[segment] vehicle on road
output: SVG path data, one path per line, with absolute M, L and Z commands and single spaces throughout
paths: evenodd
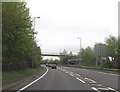
M 54 64 L 52 64 L 51 67 L 53 69 L 57 69 L 57 66 Z
M 49 67 L 49 64 L 46 64 L 46 67 Z

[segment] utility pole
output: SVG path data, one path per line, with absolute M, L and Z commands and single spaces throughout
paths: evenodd
M 34 23 L 33 30 L 35 33 L 35 19 L 37 18 L 41 18 L 39 17 L 34 17 L 33 22 Z M 34 50 L 34 33 L 33 35 L 33 52 Z M 34 59 L 32 59 L 32 69 L 33 67 L 33 63 Z

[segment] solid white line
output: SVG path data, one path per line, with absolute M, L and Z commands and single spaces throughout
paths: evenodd
M 86 83 L 84 81 L 76 77 L 76 79 L 82 82 L 82 83 Z
M 25 89 L 31 85 L 36 82 L 42 78 L 47 74 L 48 70 L 47 66 L 46 69 L 47 67 L 47 71 L 41 76 L 37 79 L 25 86 L 17 91 L 18 92 L 19 92 Z
M 69 75 L 73 76 L 75 75 L 71 74 Z
M 92 82 L 92 83 L 96 83 L 97 82 L 93 80 L 86 77 L 84 78 L 86 79 Z
M 98 92 L 100 92 L 97 88 L 93 87 L 92 88 L 92 89 Z

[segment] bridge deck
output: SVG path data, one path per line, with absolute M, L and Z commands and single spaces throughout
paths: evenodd
M 56 57 L 64 56 L 73 57 L 77 57 L 75 56 L 64 55 L 60 55 L 50 54 L 41 54 L 41 56 L 58 56 Z

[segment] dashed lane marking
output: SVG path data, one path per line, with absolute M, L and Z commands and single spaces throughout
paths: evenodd
M 90 84 L 93 86 L 99 86 L 99 87 L 103 85 L 101 84 Z
M 74 75 L 70 73 L 69 75 L 73 76 L 74 78 Z
M 99 90 L 111 90 L 117 92 L 119 92 L 114 89 L 110 87 L 105 88 L 100 86 L 102 86 L 102 84 L 95 84 L 98 83 L 94 80 L 86 77 L 84 77 L 84 79 L 91 82 L 92 83 L 96 83 L 91 85 L 94 86 L 99 86 L 96 88 L 97 87 L 92 87 L 92 89 L 98 92 L 102 92 Z M 61 70 L 65 72 L 71 76 L 74 77 L 73 73 L 74 74 L 75 73 L 71 72 L 67 72 L 69 71 L 61 68 L 58 68 Z M 81 79 L 77 77 L 76 78 L 76 79 L 83 83 L 84 83 L 86 82 Z M 81 75 L 77 74 L 74 75 L 81 77 Z
M 85 78 L 85 79 L 91 81 L 92 83 L 96 83 L 97 82 L 93 80 L 86 77 Z
M 67 74 L 69 73 L 67 72 L 66 72 Z
M 81 76 L 82 75 L 76 74 L 77 76 Z
M 85 83 L 85 82 L 77 77 L 75 78 L 83 83 Z

